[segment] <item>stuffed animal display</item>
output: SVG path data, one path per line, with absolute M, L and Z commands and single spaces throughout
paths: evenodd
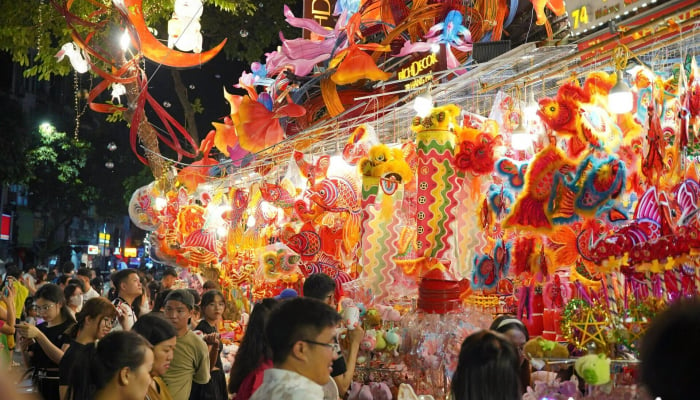
M 575 363 L 575 371 L 580 376 L 590 385 L 603 385 L 610 382 L 610 368 L 611 360 L 603 354 L 589 354 L 578 359 Z
M 524 354 L 531 358 L 541 359 L 544 358 L 565 358 L 569 357 L 569 352 L 565 346 L 554 341 L 550 341 L 538 336 L 529 340 L 525 345 L 523 349 Z

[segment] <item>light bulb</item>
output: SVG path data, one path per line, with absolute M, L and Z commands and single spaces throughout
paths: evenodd
M 624 81 L 622 71 L 618 70 L 617 73 L 617 82 L 610 91 L 608 95 L 608 108 L 610 112 L 617 114 L 629 113 L 633 108 L 633 94 L 628 85 Z
M 511 134 L 511 143 L 514 150 L 526 150 L 530 148 L 531 142 L 531 138 L 529 133 L 522 125 L 520 122 L 517 127 L 513 131 Z
M 529 95 L 527 103 L 524 109 L 525 115 L 530 116 L 534 116 L 538 110 L 539 106 L 534 97 L 534 94 L 532 90 L 529 93 Z
M 432 96 L 428 93 L 422 93 L 415 98 L 413 107 L 419 117 L 423 118 L 429 115 L 432 110 L 433 106 L 433 101 Z
M 128 30 L 124 30 L 124 31 L 119 40 L 120 46 L 122 50 L 126 51 L 129 47 L 131 40 Z
M 218 237 L 222 238 L 227 236 L 228 230 L 228 229 L 226 225 L 221 225 L 223 226 L 219 226 L 216 230 Z
M 255 226 L 256 222 L 256 220 L 254 216 L 252 214 L 247 220 L 247 224 L 246 224 L 248 228 L 251 228 Z
M 154 207 L 157 211 L 161 210 L 166 207 L 167 203 L 167 201 L 165 198 L 161 197 L 157 197 L 155 200 L 155 207 Z

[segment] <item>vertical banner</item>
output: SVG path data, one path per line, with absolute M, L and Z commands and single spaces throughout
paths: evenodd
M 380 189 L 380 178 L 363 176 L 362 183 L 362 259 L 363 271 L 361 277 L 365 278 L 365 286 L 371 289 L 375 301 L 381 301 L 391 294 L 391 289 L 395 282 L 395 274 L 397 267 L 393 259 L 396 252 L 396 243 L 398 239 L 398 226 L 400 219 L 397 212 L 382 213 L 381 207 L 394 207 L 396 199 L 403 194 L 402 188 L 398 190 L 390 197 Z
M 450 130 L 450 125 L 455 126 L 456 122 L 455 118 L 459 115 L 459 108 L 453 105 L 449 105 L 444 107 L 434 108 L 431 114 L 424 118 L 415 117 L 412 129 L 416 132 L 418 165 L 417 174 L 417 255 L 441 259 L 454 259 L 451 255 L 454 223 L 455 219 L 454 210 L 457 205 L 456 194 L 459 188 L 457 184 L 457 175 L 454 165 L 455 136 Z

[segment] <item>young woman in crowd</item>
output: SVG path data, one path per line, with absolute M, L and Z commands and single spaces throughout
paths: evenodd
M 65 395 L 68 389 L 70 378 L 74 368 L 77 373 L 84 373 L 85 366 L 75 364 L 76 358 L 86 349 L 88 345 L 93 343 L 100 339 L 110 332 L 117 316 L 117 311 L 113 304 L 103 297 L 97 297 L 88 300 L 77 315 L 77 322 L 67 332 L 67 336 L 71 339 L 70 343 L 63 346 L 64 354 L 59 363 L 59 391 L 62 399 L 65 399 Z
M 76 322 L 67 306 L 63 291 L 59 286 L 52 284 L 46 284 L 37 290 L 35 294 L 35 305 L 39 317 L 45 321 L 37 326 L 26 323 L 21 323 L 16 326 L 21 338 L 20 345 L 25 351 L 25 360 L 29 366 L 34 368 L 34 380 L 38 390 L 45 400 L 59 400 L 59 374 L 58 365 L 63 355 L 62 347 L 66 340 L 64 333 Z
M 510 340 L 503 335 L 492 331 L 483 330 L 466 337 L 461 347 L 458 360 L 458 364 L 452 379 L 450 398 L 454 400 L 517 400 L 521 398 L 521 394 L 519 374 L 520 359 L 517 349 Z
M 84 373 L 72 375 L 68 392 L 68 399 L 75 400 L 145 400 L 152 379 L 150 373 L 153 367 L 154 359 L 152 348 L 149 342 L 137 333 L 129 331 L 115 331 L 108 334 L 96 343 L 90 344 L 86 350 L 76 359 L 76 365 L 84 365 Z
M 151 306 L 150 293 L 148 289 L 148 280 L 140 273 L 139 277 L 141 284 L 142 290 L 142 294 L 135 299 L 132 306 L 135 311 L 136 318 L 140 318 L 143 314 L 144 315 L 148 314 L 151 310 Z
M 262 383 L 264 371 L 272 367 L 272 352 L 265 337 L 265 329 L 271 310 L 277 305 L 278 301 L 272 298 L 266 298 L 254 306 L 249 319 L 249 323 L 233 364 L 230 376 L 228 389 L 229 393 L 236 394 L 235 400 L 248 400 Z
M 177 341 L 177 332 L 171 323 L 158 313 L 150 313 L 140 317 L 131 330 L 137 333 L 144 337 L 153 346 L 154 360 L 151 375 L 153 379 L 148 389 L 147 400 L 171 400 L 172 396 L 169 392 L 167 387 L 161 377 L 169 368 L 174 355 L 174 351 Z
M 44 269 L 36 269 L 36 277 L 35 288 L 38 289 L 42 286 L 46 284 L 48 280 L 47 277 L 47 271 Z
M 76 314 L 80 311 L 83 305 L 83 291 L 82 287 L 74 283 L 68 283 L 64 289 L 64 296 L 67 302 L 68 307 L 75 319 Z
M 205 335 L 216 335 L 215 345 L 209 345 L 210 355 L 210 370 L 211 378 L 208 384 L 202 385 L 193 383 L 190 399 L 218 400 L 226 400 L 228 397 L 226 389 L 226 380 L 221 359 L 222 344 L 218 336 L 219 331 L 218 327 L 222 320 L 222 316 L 226 308 L 226 303 L 223 294 L 217 290 L 209 290 L 202 295 L 201 299 L 200 308 L 203 318 L 195 328 L 194 331 L 200 331 Z
M 521 390 L 523 395 L 531 383 L 531 368 L 529 360 L 525 356 L 523 349 L 525 344 L 529 339 L 529 334 L 524 324 L 513 315 L 501 315 L 495 319 L 489 329 L 501 333 L 509 339 L 515 346 L 519 353 L 520 358 L 519 375 L 521 383 Z

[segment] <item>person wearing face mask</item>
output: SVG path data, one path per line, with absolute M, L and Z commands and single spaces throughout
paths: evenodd
M 67 305 L 74 317 L 79 313 L 82 308 L 83 304 L 83 291 L 81 287 L 76 284 L 70 284 L 66 285 L 64 289 L 64 295 L 67 300 Z
M 132 328 L 132 331 L 138 333 L 151 343 L 153 347 L 154 357 L 153 367 L 150 374 L 153 378 L 147 394 L 147 400 L 172 400 L 172 397 L 166 385 L 161 377 L 166 373 L 169 368 L 174 356 L 174 351 L 177 341 L 177 332 L 171 323 L 157 313 L 151 313 L 141 317 Z
M 71 374 L 76 373 L 84 373 L 83 366 L 74 364 L 79 354 L 85 350 L 88 345 L 100 339 L 110 332 L 117 316 L 116 308 L 105 298 L 97 297 L 87 301 L 80 311 L 77 314 L 77 322 L 65 334 L 71 338 L 71 343 L 63 345 L 64 354 L 59 364 L 59 391 L 62 399 L 65 399 L 65 395 L 68 389 Z

